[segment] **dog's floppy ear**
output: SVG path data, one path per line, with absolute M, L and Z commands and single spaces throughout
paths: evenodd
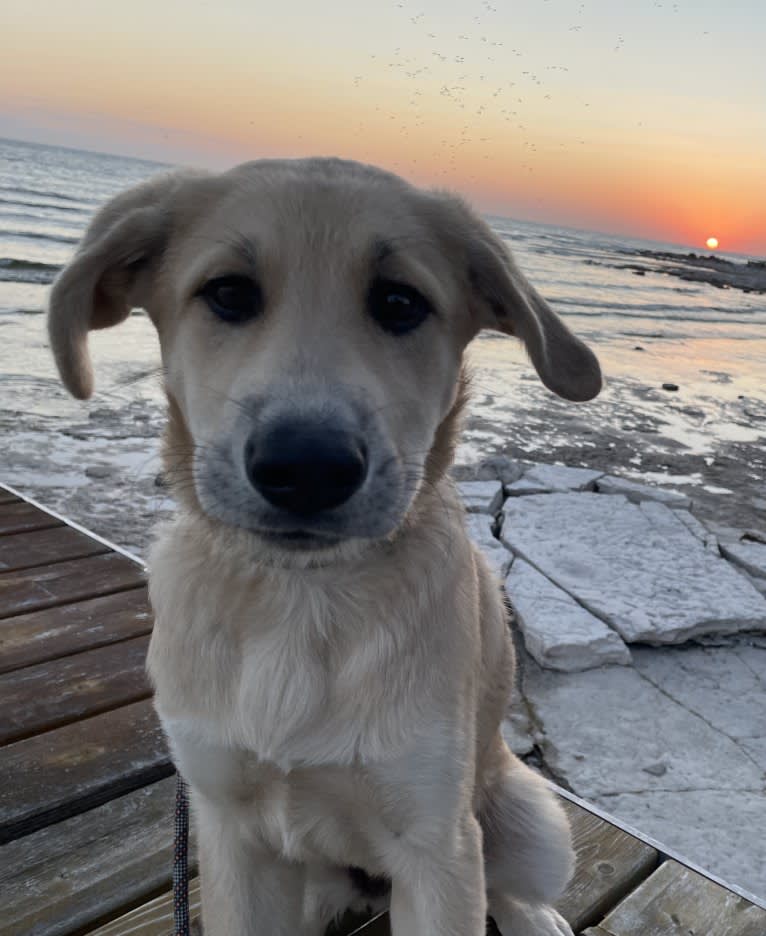
M 545 386 L 563 398 L 576 401 L 585 401 L 597 396 L 602 386 L 601 370 L 597 358 L 585 344 L 575 337 L 518 269 L 505 244 L 461 199 L 438 193 L 435 197 L 436 210 L 442 212 L 440 234 L 448 237 L 453 251 L 457 251 L 467 272 L 475 330 L 494 329 L 516 336 L 521 339 L 537 372 Z
M 152 265 L 161 252 L 167 234 L 170 198 L 187 176 L 184 172 L 175 172 L 154 178 L 115 197 L 101 209 L 92 221 L 73 258 L 58 276 L 51 290 L 48 306 L 48 327 L 51 346 L 60 375 L 67 389 L 77 398 L 87 399 L 93 392 L 93 375 L 87 344 L 87 331 L 116 325 L 127 318 L 132 308 L 144 304 Z

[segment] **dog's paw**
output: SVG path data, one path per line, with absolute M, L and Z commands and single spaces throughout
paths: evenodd
M 502 936 L 574 936 L 572 929 L 567 922 L 554 908 L 546 906 L 535 906 L 508 898 L 502 898 L 491 903 L 490 912 Z

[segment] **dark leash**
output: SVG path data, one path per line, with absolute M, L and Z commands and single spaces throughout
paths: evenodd
M 173 897 L 174 919 L 174 936 L 190 936 L 189 899 L 189 874 L 188 857 L 189 835 L 189 808 L 188 787 L 179 772 L 177 777 L 174 825 Z

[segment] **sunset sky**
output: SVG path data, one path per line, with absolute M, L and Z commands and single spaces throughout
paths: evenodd
M 130 0 L 3 0 L 0 70 L 0 135 L 170 161 L 221 167 L 265 155 L 335 154 L 385 165 L 420 184 L 449 186 L 463 192 L 486 212 L 628 234 L 703 248 L 708 236 L 717 236 L 722 250 L 766 255 L 766 2 L 762 0 L 677 0 L 583 0 L 378 0 L 282 0 L 268 4 L 254 0 Z

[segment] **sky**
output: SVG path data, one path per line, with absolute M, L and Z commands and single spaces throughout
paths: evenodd
M 264 156 L 338 155 L 383 165 L 419 184 L 459 190 L 484 212 L 635 236 L 701 248 L 714 235 L 724 251 L 766 256 L 766 2 L 762 0 L 630 0 L 311 0 L 133 0 L 126 4 L 92 0 L 3 0 L 3 52 L 0 61 L 0 136 L 217 168 Z

